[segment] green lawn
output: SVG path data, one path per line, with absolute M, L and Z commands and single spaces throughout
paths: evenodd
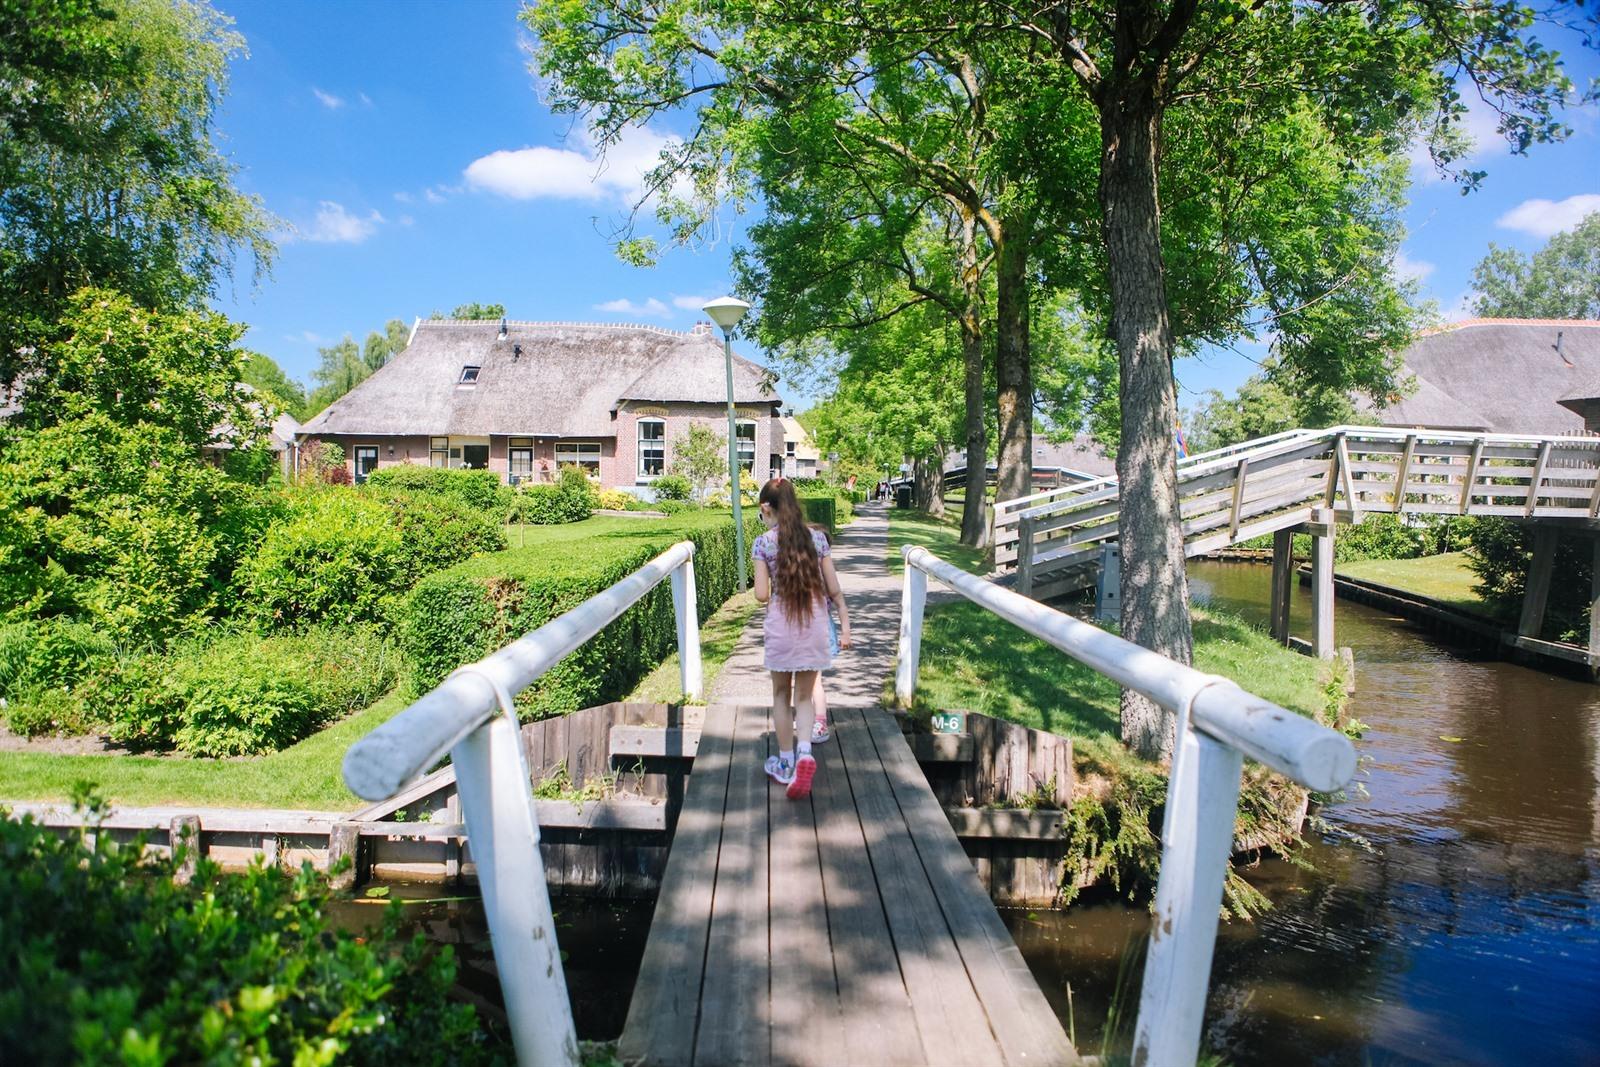
M 757 607 L 753 593 L 748 591 L 735 595 L 703 624 L 700 631 L 704 689 L 709 694 L 718 675 L 735 648 L 739 636 Z M 651 672 L 625 699 L 631 701 L 657 703 L 677 703 L 682 697 L 678 654 L 674 652 Z
M 183 803 L 205 806 L 293 808 L 339 811 L 351 811 L 365 804 L 343 787 L 340 763 L 352 743 L 399 712 L 407 703 L 395 693 L 282 751 L 261 757 L 237 759 L 167 758 L 113 754 L 72 756 L 37 753 L 0 752 L 0 800 L 66 800 L 75 781 L 93 781 L 104 798 L 121 805 L 148 806 Z
M 568 548 L 577 543 L 583 543 L 585 557 L 613 549 L 625 551 L 642 542 L 663 541 L 665 536 L 680 530 L 701 529 L 730 521 L 728 511 L 708 509 L 688 512 L 666 518 L 625 518 L 613 516 L 598 516 L 576 523 L 549 525 L 507 524 L 506 530 L 508 553 L 530 553 L 536 558 L 548 558 L 553 568 L 572 564 L 572 558 L 545 554 L 550 549 Z M 503 553 L 492 553 L 478 559 L 494 559 Z
M 903 567 L 902 546 L 909 544 L 925 547 L 942 559 L 971 573 L 983 575 L 991 569 L 982 550 L 973 549 L 959 544 L 960 508 L 951 509 L 945 518 L 938 519 L 926 514 L 891 507 L 889 511 L 888 562 L 890 573 L 901 574 Z
M 1473 591 L 1478 579 L 1467 566 L 1467 555 L 1461 551 L 1428 557 L 1399 560 L 1371 560 L 1343 563 L 1336 565 L 1336 574 L 1380 584 L 1433 599 L 1456 609 L 1480 615 L 1493 616 L 1492 609 Z
M 918 702 L 933 707 L 970 710 L 1075 738 L 1113 740 L 1117 737 L 1119 689 L 1114 682 L 972 603 L 963 602 L 931 608 L 926 615 L 918 682 Z M 1194 614 L 1195 666 L 1203 671 L 1231 678 L 1248 691 L 1308 716 L 1322 710 L 1328 701 L 1320 683 L 1322 663 L 1277 645 L 1262 631 L 1234 617 L 1199 611 Z

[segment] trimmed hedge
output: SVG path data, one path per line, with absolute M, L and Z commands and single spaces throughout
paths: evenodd
M 837 530 L 837 512 L 836 499 L 833 495 L 823 496 L 808 495 L 796 497 L 807 523 L 824 526 L 830 536 Z
M 582 469 L 573 464 L 562 468 L 557 484 L 534 484 L 523 486 L 516 492 L 511 511 L 511 520 L 533 525 L 553 525 L 576 522 L 589 518 L 600 503 L 600 494 Z
M 727 514 L 702 510 L 663 520 L 627 520 L 630 530 L 602 527 L 593 539 L 576 538 L 559 546 L 535 545 L 474 559 L 421 581 L 403 610 L 400 640 L 413 672 L 411 684 L 415 694 L 431 690 L 459 665 L 474 661 L 541 625 L 620 580 L 678 541 L 694 540 L 698 618 L 705 620 L 735 592 L 736 572 L 733 524 Z M 662 583 L 601 633 L 550 671 L 518 700 L 539 714 L 555 714 L 618 699 L 677 647 L 669 581 Z
M 501 480 L 498 473 L 486 470 L 451 469 L 409 464 L 398 464 L 380 468 L 370 474 L 366 483 L 371 489 L 432 494 L 449 497 L 477 510 L 504 512 L 510 503 L 511 491 Z

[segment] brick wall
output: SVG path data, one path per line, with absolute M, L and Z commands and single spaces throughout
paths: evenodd
M 665 424 L 665 469 L 670 471 L 674 460 L 674 450 L 680 438 L 686 436 L 689 426 L 697 422 L 707 424 L 726 448 L 726 406 L 717 404 L 645 404 L 629 402 L 619 410 L 616 419 L 615 457 L 611 466 L 602 465 L 603 483 L 607 486 L 629 488 L 649 482 L 638 477 L 638 423 L 641 419 L 660 418 Z M 782 422 L 771 414 L 771 405 L 750 404 L 736 406 L 736 416 L 742 420 L 749 419 L 756 423 L 755 462 L 754 474 L 759 483 L 768 478 L 770 457 L 782 453 Z

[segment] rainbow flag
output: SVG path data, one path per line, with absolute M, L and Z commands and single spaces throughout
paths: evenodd
M 1188 457 L 1189 452 L 1185 437 L 1180 423 L 1175 420 L 1174 428 L 1175 434 L 1175 443 L 1177 456 L 1180 460 Z

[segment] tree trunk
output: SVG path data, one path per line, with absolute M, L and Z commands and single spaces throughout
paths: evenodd
M 1112 331 L 1120 359 L 1121 445 L 1117 460 L 1120 495 L 1122 635 L 1129 640 L 1188 664 L 1192 657 L 1192 638 L 1180 522 L 1174 437 L 1177 415 L 1172 368 L 1173 343 L 1165 286 L 1161 244 L 1157 157 L 1161 116 L 1149 89 L 1136 80 L 1122 91 L 1105 94 L 1101 107 L 1102 158 L 1099 193 L 1112 303 Z M 1164 758 L 1171 753 L 1174 731 L 1173 717 L 1148 699 L 1125 690 L 1120 700 L 1121 740 L 1145 758 Z
M 985 360 L 982 331 L 983 297 L 978 259 L 977 223 L 970 209 L 961 211 L 961 237 L 960 268 L 962 292 L 960 323 L 964 371 L 965 415 L 965 461 L 967 474 L 960 537 L 960 544 L 978 548 L 984 547 L 988 526 L 986 516 L 986 469 L 987 463 L 984 378 Z
M 1030 212 L 1002 220 L 1003 239 L 998 250 L 996 322 L 996 369 L 999 442 L 997 499 L 1004 501 L 1032 493 L 1032 439 L 1033 393 L 1029 345 L 1029 281 L 1027 268 L 1033 221 Z

